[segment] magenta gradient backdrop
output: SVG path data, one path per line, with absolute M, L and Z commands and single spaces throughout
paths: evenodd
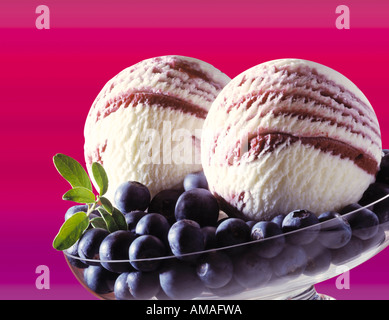
M 54 250 L 50 244 L 62 223 L 65 211 L 71 204 L 60 199 L 69 186 L 56 172 L 52 162 L 53 154 L 62 152 L 83 162 L 83 125 L 90 106 L 104 84 L 121 70 L 141 60 L 155 56 L 170 54 L 186 55 L 207 61 L 232 77 L 257 64 L 273 59 L 294 57 L 316 61 L 338 70 L 352 80 L 365 94 L 375 109 L 381 126 L 384 149 L 389 147 L 389 111 L 388 107 L 389 37 L 388 4 L 383 1 L 349 1 L 351 16 L 351 30 L 339 30 L 335 28 L 335 7 L 341 3 L 331 0 L 324 3 L 309 1 L 217 1 L 213 0 L 188 2 L 147 0 L 142 2 L 122 1 L 47 1 L 43 3 L 32 1 L 3 1 L 0 5 L 0 93 L 1 100 L 0 135 L 1 141 L 0 176 L 1 213 L 0 232 L 0 299 L 96 299 L 74 279 L 61 253 Z M 350 276 L 351 290 L 337 290 L 334 278 L 317 285 L 318 290 L 330 294 L 338 299 L 389 299 L 389 250 L 385 250 L 371 260 L 352 270 Z M 51 12 L 51 30 L 37 30 L 35 26 L 35 8 L 40 4 L 48 5 Z M 35 267 L 46 264 L 50 270 L 50 290 L 37 290 Z

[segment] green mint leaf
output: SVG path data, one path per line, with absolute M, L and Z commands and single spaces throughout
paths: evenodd
M 116 208 L 113 208 L 112 217 L 114 220 L 116 224 L 120 230 L 128 230 L 128 226 L 125 217 L 121 211 Z
M 114 208 L 110 201 L 107 198 L 103 197 L 99 197 L 99 199 L 102 205 L 106 211 L 112 215 L 113 210 Z
M 111 233 L 120 230 L 116 223 L 114 219 L 103 207 L 99 207 L 98 210 L 100 212 L 101 216 L 104 220 L 106 224 L 107 228 L 107 230 Z
M 53 242 L 53 247 L 58 250 L 65 250 L 72 246 L 79 239 L 82 234 L 87 228 L 89 224 L 89 220 L 85 212 L 78 212 L 66 220 L 60 229 Z
M 99 228 L 103 229 L 108 230 L 105 221 L 102 217 L 96 217 L 92 219 L 91 218 L 90 222 L 94 229 L 95 228 Z
M 74 159 L 70 157 L 63 154 L 56 154 L 53 158 L 54 165 L 62 177 L 70 183 L 72 187 L 83 187 L 92 191 L 92 186 L 88 175 L 84 169 L 81 164 Z
M 73 201 L 79 203 L 85 203 L 87 204 L 96 202 L 95 201 L 95 196 L 92 191 L 86 188 L 82 187 L 74 187 L 74 188 L 65 193 L 62 198 L 64 200 Z
M 96 162 L 95 161 L 92 165 L 92 170 L 93 176 L 99 188 L 99 194 L 100 196 L 104 195 L 107 192 L 108 188 L 108 178 L 106 173 L 102 165 Z

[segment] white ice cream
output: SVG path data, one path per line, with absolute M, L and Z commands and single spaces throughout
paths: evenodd
M 205 117 L 213 101 L 219 92 L 231 79 L 209 64 L 196 59 L 178 56 L 165 56 L 145 60 L 122 71 L 105 85 L 93 103 L 87 118 L 84 131 L 85 141 L 85 157 L 88 169 L 91 174 L 91 164 L 96 161 L 101 163 L 107 172 L 109 180 L 108 198 L 112 199 L 117 186 L 125 181 L 132 180 L 145 184 L 153 195 L 162 190 L 173 187 L 181 182 L 187 173 L 201 170 L 200 147 L 201 131 Z
M 338 72 L 317 63 L 295 59 L 282 59 L 268 62 L 254 67 L 244 72 L 231 81 L 222 91 L 213 104 L 205 122 L 202 140 L 202 164 L 211 190 L 221 201 L 225 210 L 249 220 L 268 220 L 278 214 L 285 214 L 296 209 L 307 209 L 319 214 L 328 210 L 337 210 L 350 203 L 358 201 L 369 184 L 374 182 L 381 158 L 381 142 L 379 125 L 371 105 L 361 91 L 349 80 Z

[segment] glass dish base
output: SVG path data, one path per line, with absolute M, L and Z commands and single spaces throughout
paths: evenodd
M 336 300 L 332 297 L 324 294 L 317 293 L 317 292 L 314 286 L 313 285 L 307 288 L 294 291 L 287 293 L 283 296 L 279 296 L 278 299 L 276 297 L 276 300 L 326 300 Z

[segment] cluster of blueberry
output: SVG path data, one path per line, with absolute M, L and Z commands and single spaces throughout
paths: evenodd
M 262 287 L 281 279 L 293 279 L 302 274 L 309 276 L 327 271 L 331 264 L 340 265 L 359 256 L 362 252 L 383 243 L 389 222 L 389 198 L 368 207 L 364 207 L 389 194 L 389 154 L 385 152 L 376 182 L 370 186 L 359 203 L 351 204 L 338 212 L 325 212 L 318 217 L 307 210 L 296 210 L 285 215 L 279 215 L 271 221 L 246 221 L 230 217 L 218 220 L 219 208 L 217 201 L 207 189 L 207 183 L 203 173 L 189 174 L 184 181 L 184 190 L 164 190 L 151 199 L 147 187 L 137 182 L 122 183 L 115 194 L 115 205 L 125 214 L 128 230 L 121 230 L 110 233 L 104 229 L 94 228 L 86 230 L 77 243 L 66 251 L 70 263 L 77 268 L 85 269 L 83 275 L 86 285 L 97 294 L 114 293 L 116 299 L 149 299 L 153 297 L 160 299 L 190 299 L 198 296 L 204 291 L 220 296 L 234 294 L 247 289 Z M 65 219 L 78 211 L 88 209 L 82 206 L 74 206 L 68 210 Z

